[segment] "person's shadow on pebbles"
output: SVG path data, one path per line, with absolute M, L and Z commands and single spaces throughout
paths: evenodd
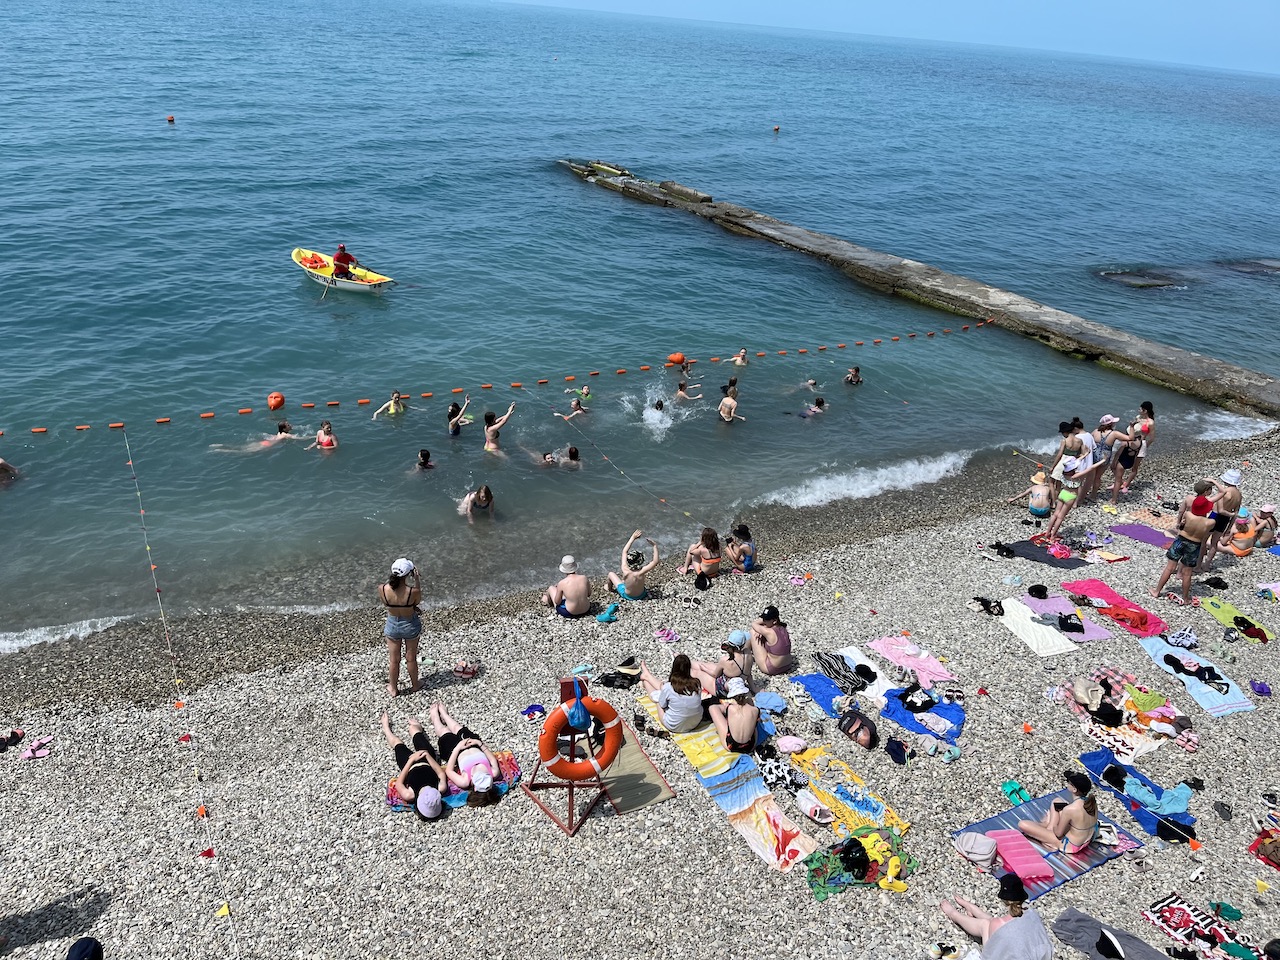
M 71 934 L 77 935 L 89 931 L 103 914 L 113 898 L 109 891 L 86 886 L 67 894 L 60 898 L 22 913 L 9 915 L 0 921 L 0 943 L 7 939 L 2 950 L 9 951 L 50 940 L 62 939 Z

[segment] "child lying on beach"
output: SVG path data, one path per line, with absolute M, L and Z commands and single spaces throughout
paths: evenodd
M 500 770 L 498 761 L 490 749 L 475 732 L 455 721 L 443 704 L 433 704 L 430 711 L 432 723 L 439 740 L 439 756 L 445 757 L 444 774 L 449 783 L 461 790 L 470 790 L 466 803 L 469 807 L 481 807 L 495 804 L 500 797 L 495 785 Z
M 446 774 L 420 723 L 414 717 L 408 722 L 413 752 L 393 732 L 388 713 L 384 711 L 381 716 L 381 729 L 394 755 L 399 774 L 389 787 L 389 794 L 393 791 L 403 803 L 411 804 L 423 819 L 434 819 L 440 815 L 442 807 L 440 788 L 446 783 Z

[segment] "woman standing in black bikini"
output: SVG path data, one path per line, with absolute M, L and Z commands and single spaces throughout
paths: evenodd
M 402 646 L 411 683 L 410 693 L 420 689 L 418 665 L 418 646 L 422 628 L 418 608 L 422 595 L 420 576 L 411 560 L 402 557 L 393 563 L 388 581 L 379 587 L 378 594 L 387 611 L 384 629 L 389 657 L 389 680 L 387 686 L 388 696 L 395 697 L 399 692 L 398 686 Z

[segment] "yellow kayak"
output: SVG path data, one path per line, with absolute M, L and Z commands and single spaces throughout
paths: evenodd
M 385 287 L 396 284 L 396 280 L 356 265 L 350 269 L 351 277 L 334 279 L 333 274 L 333 260 L 331 256 L 315 251 L 302 248 L 294 248 L 291 255 L 293 261 L 302 268 L 311 279 L 327 287 L 362 292 L 379 292 Z

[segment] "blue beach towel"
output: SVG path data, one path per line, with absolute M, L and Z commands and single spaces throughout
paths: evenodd
M 1213 663 L 1191 651 L 1176 647 L 1163 640 L 1158 636 L 1136 638 L 1158 667 L 1181 681 L 1189 694 L 1211 716 L 1220 717 L 1240 712 L 1252 711 L 1256 708 L 1243 694 L 1238 685 L 1221 673 Z M 1228 685 L 1225 694 L 1194 677 L 1178 672 L 1163 659 L 1171 654 L 1184 661 L 1192 661 L 1201 666 L 1214 669 Z
M 886 703 L 881 712 L 881 716 L 894 721 L 908 731 L 933 736 L 938 736 L 916 719 L 916 715 L 907 710 L 898 698 L 905 688 L 886 690 Z M 927 712 L 941 717 L 952 724 L 951 730 L 944 738 L 948 743 L 955 744 L 961 734 L 966 717 L 964 709 L 960 704 L 939 702 Z
M 695 771 L 695 775 L 719 807 L 728 814 L 737 813 L 747 809 L 757 800 L 770 794 L 757 764 L 751 757 L 743 755 L 724 773 L 705 778 Z
M 834 706 L 834 700 L 845 695 L 840 689 L 829 677 L 821 673 L 813 673 L 793 676 L 790 681 L 801 686 L 812 698 L 814 702 L 828 715 L 832 717 L 838 717 L 839 713 Z
M 1148 835 L 1157 836 L 1157 823 L 1161 818 L 1187 826 L 1194 825 L 1197 819 L 1188 813 L 1163 814 L 1159 817 L 1144 805 L 1139 805 L 1137 809 L 1133 809 L 1131 799 L 1141 803 L 1146 797 L 1140 796 L 1131 797 L 1114 789 L 1101 778 L 1102 771 L 1112 764 L 1119 766 L 1131 777 L 1147 788 L 1155 799 L 1160 800 L 1167 791 L 1130 765 L 1118 763 L 1111 750 L 1104 748 L 1080 755 L 1079 760 L 1095 777 L 1095 785 L 1106 790 L 1122 802 L 1127 810 Z M 1189 794 L 1191 788 L 1182 785 Z

